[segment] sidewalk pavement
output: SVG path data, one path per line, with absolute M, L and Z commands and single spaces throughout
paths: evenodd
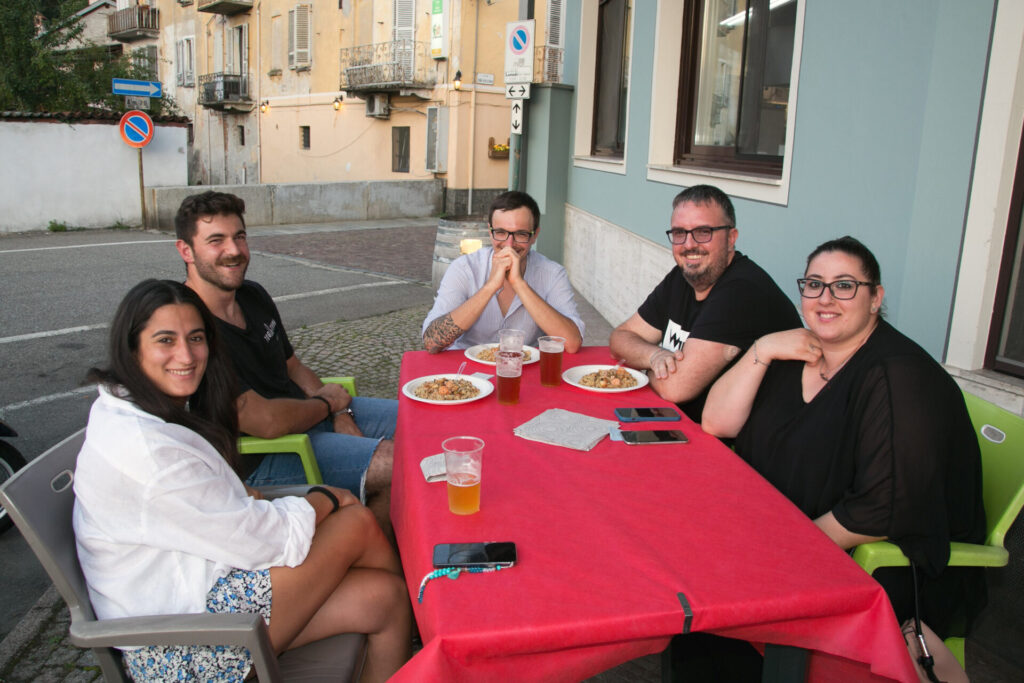
M 401 353 L 423 348 L 419 329 L 430 305 L 419 305 L 355 320 L 331 322 L 288 330 L 297 356 L 320 375 L 344 374 L 356 376 L 360 395 L 397 399 Z M 378 224 L 333 226 L 274 226 L 266 229 L 250 228 L 250 239 L 253 249 L 293 255 L 367 271 L 385 272 L 430 285 L 430 255 L 424 260 L 423 249 L 385 248 L 379 243 L 380 230 L 395 227 L 425 228 L 422 221 L 405 226 L 382 227 Z M 103 679 L 92 653 L 75 647 L 68 641 L 69 613 L 55 588 L 51 586 L 0 644 L 0 683 L 89 683 Z M 660 680 L 660 665 L 657 654 L 625 664 L 592 680 L 607 683 Z M 577 295 L 577 302 L 587 327 L 585 344 L 604 345 L 612 328 L 590 304 Z M 316 239 L 319 233 L 332 233 L 328 244 Z M 375 245 L 374 255 L 367 255 L 369 245 Z M 380 257 L 381 249 L 391 253 Z

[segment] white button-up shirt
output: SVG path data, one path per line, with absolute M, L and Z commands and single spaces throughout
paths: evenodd
M 430 323 L 454 310 L 482 288 L 490 276 L 494 248 L 486 246 L 471 254 L 461 256 L 450 264 L 439 286 L 435 301 L 422 326 L 421 334 L 425 332 Z M 513 299 L 506 314 L 502 315 L 496 295 L 490 299 L 477 321 L 448 348 L 455 349 L 466 349 L 479 344 L 497 342 L 499 329 L 511 328 L 525 331 L 525 344 L 536 345 L 538 337 L 544 334 L 516 295 Z M 527 256 L 524 280 L 544 301 L 575 324 L 583 337 L 585 325 L 576 308 L 573 291 L 566 272 L 562 266 L 532 249 Z
M 79 557 L 96 614 L 100 619 L 160 614 L 205 612 L 205 596 L 216 580 L 236 568 L 250 570 L 301 564 L 309 550 L 315 525 L 315 511 L 303 498 L 291 497 L 267 501 L 250 498 L 241 481 L 216 450 L 198 434 L 182 426 L 165 422 L 101 388 L 91 410 L 84 445 L 79 455 L 74 480 L 75 502 L 73 520 Z

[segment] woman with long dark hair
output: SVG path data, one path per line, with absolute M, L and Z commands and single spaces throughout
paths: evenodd
M 237 431 L 232 372 L 217 343 L 215 321 L 198 296 L 184 285 L 170 281 L 147 280 L 133 287 L 119 306 L 111 327 L 109 367 L 89 373 L 100 384 L 76 470 L 74 523 L 79 555 L 94 608 L 99 619 L 156 614 L 239 611 L 260 613 L 268 622 L 271 641 L 278 652 L 343 632 L 368 633 L 368 652 L 362 680 L 385 680 L 409 657 L 411 614 L 398 560 L 372 515 L 348 490 L 316 486 L 304 496 L 262 500 L 257 492 L 246 488 L 234 471 Z M 245 648 L 153 647 L 125 650 L 125 663 L 134 680 L 244 680 L 252 661 Z

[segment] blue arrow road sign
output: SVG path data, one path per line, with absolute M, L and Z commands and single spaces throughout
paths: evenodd
M 162 84 L 158 82 L 134 80 L 114 78 L 112 81 L 112 93 L 116 95 L 162 97 Z

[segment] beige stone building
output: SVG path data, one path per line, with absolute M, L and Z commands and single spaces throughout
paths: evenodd
M 132 42 L 132 50 L 154 45 L 164 91 L 192 121 L 189 150 L 189 176 L 191 184 L 303 183 L 350 181 L 442 179 L 447 183 L 449 212 L 479 211 L 493 192 L 506 188 L 509 182 L 508 142 L 510 135 L 510 101 L 505 96 L 506 24 L 526 17 L 528 4 L 534 4 L 534 81 L 558 82 L 561 62 L 561 0 L 528 3 L 524 0 L 313 0 L 117 0 L 118 39 Z

